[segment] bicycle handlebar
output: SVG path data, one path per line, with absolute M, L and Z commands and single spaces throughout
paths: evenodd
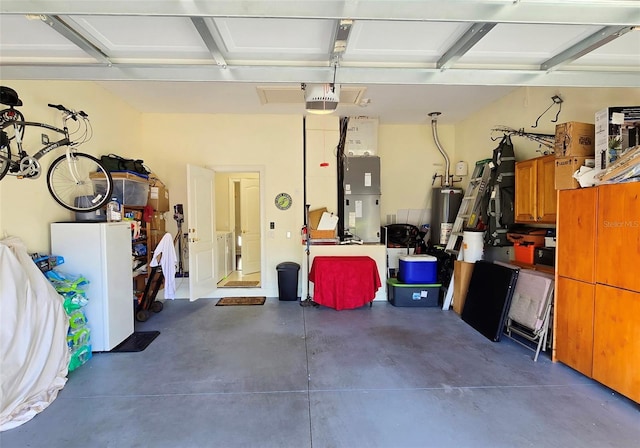
M 67 109 L 66 107 L 60 104 L 54 105 L 56 104 L 48 104 L 48 106 L 59 110 L 65 112 L 75 121 L 77 121 L 77 115 L 79 115 L 83 118 L 88 118 L 88 115 L 83 111 L 78 111 L 78 112 Z

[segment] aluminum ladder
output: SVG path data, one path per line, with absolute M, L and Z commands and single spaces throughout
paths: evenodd
M 488 184 L 491 173 L 492 164 L 490 159 L 485 159 L 477 162 L 468 187 L 467 193 L 463 198 L 444 252 L 456 255 L 458 260 L 462 260 L 462 253 L 461 249 L 464 228 L 472 229 L 477 227 L 479 221 L 480 205 Z M 453 295 L 454 275 L 452 274 L 449 286 L 447 289 L 442 309 L 449 310 L 452 301 Z

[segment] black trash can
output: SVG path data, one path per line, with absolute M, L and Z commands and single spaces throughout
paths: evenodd
M 279 300 L 284 301 L 294 301 L 298 299 L 297 293 L 298 289 L 298 273 L 300 268 L 299 264 L 292 262 L 284 262 L 277 265 L 278 281 Z

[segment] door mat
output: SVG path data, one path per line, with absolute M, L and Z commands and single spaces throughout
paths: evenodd
M 259 283 L 259 281 L 230 281 L 220 286 L 225 287 L 246 287 L 257 286 Z
M 229 297 L 221 298 L 216 304 L 216 306 L 231 306 L 254 305 L 262 305 L 265 303 L 266 297 L 262 296 L 263 297 Z
M 160 331 L 143 331 L 139 332 L 135 332 L 117 346 L 110 351 L 112 352 L 140 352 L 145 350 L 148 346 L 160 333 Z

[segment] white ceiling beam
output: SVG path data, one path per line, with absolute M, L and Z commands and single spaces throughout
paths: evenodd
M 544 62 L 540 66 L 541 70 L 554 70 L 579 58 L 631 31 L 631 27 L 608 26 L 602 29 L 570 47 Z
M 65 80 L 180 81 L 242 82 L 263 83 L 333 83 L 334 67 L 266 66 L 228 66 L 224 71 L 213 65 L 160 65 L 114 64 L 109 68 L 99 64 L 89 65 L 34 65 L 3 64 L 2 71 L 3 79 L 40 80 L 50 79 Z M 608 87 L 638 87 L 638 77 L 636 71 L 606 71 L 556 70 L 548 72 L 536 70 L 460 69 L 455 68 L 443 71 L 435 68 L 382 68 L 338 67 L 335 81 L 340 84 L 433 85 L 529 86 Z
M 116 15 L 232 17 L 291 18 L 322 18 L 329 19 L 350 18 L 354 20 L 404 20 L 458 22 L 486 22 L 552 24 L 629 25 L 640 25 L 640 8 L 637 1 L 619 0 L 504 0 L 321 0 L 294 1 L 290 0 L 180 0 L 1 0 L 0 13 L 67 15 Z M 345 11 L 351 14 L 346 18 Z
M 474 23 L 442 56 L 436 63 L 436 67 L 440 69 L 448 69 L 461 57 L 467 52 L 491 30 L 497 24 L 493 23 Z
M 204 18 L 200 17 L 191 17 L 192 23 L 198 32 L 201 38 L 207 47 L 210 53 L 214 59 L 217 65 L 222 68 L 226 68 L 227 64 L 224 57 L 221 52 L 218 45 L 215 40 Z
M 40 15 L 41 20 L 48 25 L 54 30 L 101 63 L 109 65 L 112 63 L 111 62 L 105 51 L 99 48 L 91 42 L 85 37 L 57 16 L 45 15 Z

